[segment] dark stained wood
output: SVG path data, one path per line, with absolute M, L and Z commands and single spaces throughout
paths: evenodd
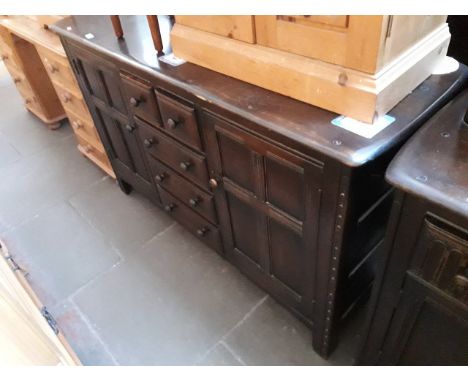
M 151 35 L 145 31 L 145 17 L 121 17 L 126 36 L 124 41 L 116 41 L 108 24 L 99 22 L 100 17 L 71 17 L 52 27 L 61 35 L 70 59 L 75 65 L 88 103 L 133 130 L 131 134 L 123 134 L 122 128 L 116 129 L 126 150 L 116 151 L 111 140 L 102 140 L 112 160 L 118 179 L 155 200 L 161 199 L 168 212 L 195 234 L 200 229 L 201 238 L 312 328 L 314 349 L 326 357 L 336 345 L 344 320 L 357 302 L 365 298 L 373 279 L 376 254 L 380 250 L 391 203 L 392 191 L 384 178 L 385 169 L 397 150 L 418 127 L 449 100 L 466 82 L 467 69 L 463 66 L 455 73 L 429 78 L 391 112 L 397 121 L 373 138 L 366 139 L 330 124 L 337 115 L 187 63 L 174 67 L 160 61 L 154 56 Z M 129 103 L 129 97 L 146 97 L 145 108 L 138 110 Z M 142 168 L 137 169 L 135 163 L 138 152 L 128 150 L 133 141 L 130 137 L 136 137 Z M 109 128 L 96 122 L 102 136 L 109 136 Z M 195 195 L 204 201 L 196 207 L 190 201 Z M 96 36 L 91 41 L 83 37 L 89 31 Z
M 361 353 L 358 360 L 360 364 L 401 365 L 468 365 L 468 178 L 468 132 L 465 128 L 463 119 L 468 103 L 468 90 L 465 90 L 427 123 L 404 147 L 393 161 L 387 172 L 387 179 L 397 190 L 383 252 L 380 259 L 378 272 Z

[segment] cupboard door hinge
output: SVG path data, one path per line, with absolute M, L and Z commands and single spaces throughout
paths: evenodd
M 40 311 L 42 315 L 55 334 L 58 335 L 59 331 L 58 326 L 56 321 L 49 311 L 47 309 L 45 306 L 43 306 Z

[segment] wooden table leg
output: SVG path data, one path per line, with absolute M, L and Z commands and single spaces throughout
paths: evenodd
M 120 39 L 123 38 L 123 30 L 121 24 L 120 19 L 118 15 L 112 15 L 110 16 L 112 24 L 116 37 Z
M 156 15 L 148 15 L 147 18 L 152 37 L 154 45 L 155 48 L 159 55 L 163 54 L 163 46 L 160 32 L 158 19 Z

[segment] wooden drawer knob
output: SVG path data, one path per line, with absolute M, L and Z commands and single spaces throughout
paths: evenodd
M 87 144 L 84 148 L 84 150 L 86 154 L 90 154 L 93 150 L 92 146 L 88 145 Z
M 216 179 L 212 178 L 209 180 L 209 184 L 211 188 L 217 188 L 218 186 L 218 181 Z
M 142 101 L 134 97 L 131 97 L 129 101 L 131 106 L 135 107 L 139 107 L 138 106 L 141 102 Z
M 167 124 L 168 128 L 173 129 L 178 125 L 178 121 L 175 120 L 171 118 L 170 117 L 167 121 Z
M 190 198 L 189 200 L 189 204 L 193 207 L 197 207 L 201 201 L 202 201 L 200 197 L 196 196 L 198 197 Z
M 152 147 L 156 142 L 154 138 L 148 138 L 143 141 L 145 147 L 148 148 Z
M 9 56 L 6 54 L 2 54 L 1 57 L 1 59 L 5 61 L 9 59 Z
M 72 127 L 75 129 L 81 129 L 83 127 L 83 123 L 81 121 L 77 120 L 72 122 Z
M 21 78 L 17 77 L 16 77 L 13 79 L 15 84 L 17 84 L 21 82 Z
M 157 174 L 155 177 L 155 179 L 159 182 L 165 181 L 163 180 L 168 176 L 164 173 L 159 173 L 161 174 Z
M 192 165 L 191 162 L 187 161 L 184 161 L 179 164 L 181 165 L 179 165 L 182 170 L 187 171 L 191 168 Z
M 26 98 L 25 100 L 25 104 L 28 105 L 28 104 L 32 104 L 32 102 L 33 102 L 31 98 Z
M 197 235 L 202 237 L 206 235 L 209 231 L 209 229 L 207 227 L 203 227 L 201 228 L 196 231 Z
M 165 211 L 170 212 L 172 212 L 176 207 L 176 205 L 172 203 L 169 204 L 164 207 Z
M 50 63 L 47 63 L 47 68 L 50 73 L 54 73 L 59 71 L 58 67 L 57 67 Z
M 61 97 L 63 102 L 66 103 L 70 102 L 72 99 L 71 95 L 68 93 L 63 93 Z

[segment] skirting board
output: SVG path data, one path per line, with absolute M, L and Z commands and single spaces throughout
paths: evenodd
M 227 38 L 181 25 L 176 23 L 171 33 L 171 38 L 174 54 L 190 62 L 290 97 L 370 124 L 376 116 L 384 115 L 431 74 L 434 67 L 445 57 L 450 39 L 450 35 L 447 24 L 442 25 L 376 74 L 371 75 L 309 58 L 253 44 Z

